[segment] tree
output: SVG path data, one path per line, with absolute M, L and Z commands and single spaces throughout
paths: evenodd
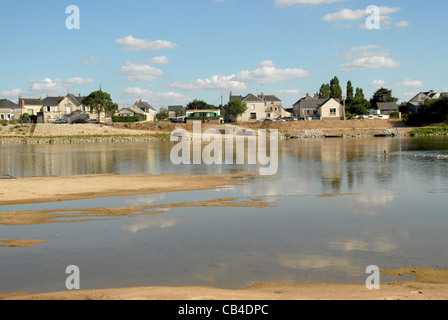
M 216 106 L 207 104 L 205 101 L 196 99 L 195 100 L 191 102 L 187 105 L 187 109 L 192 110 L 197 110 L 202 109 L 200 110 L 209 109 L 217 109 L 217 107 Z
M 330 98 L 332 98 L 342 100 L 342 89 L 340 86 L 339 79 L 335 76 L 330 82 Z
M 370 101 L 373 108 L 378 109 L 377 104 L 377 103 L 386 102 L 397 102 L 398 98 L 393 97 L 392 92 L 393 91 L 385 88 L 379 88 L 374 94 Z
M 330 97 L 330 84 L 322 84 L 322 85 L 319 92 L 319 98 L 322 99 L 329 99 Z
M 233 100 L 228 103 L 223 109 L 226 120 L 230 120 L 232 118 L 236 119 L 240 116 L 247 110 L 247 106 L 245 102 L 241 102 L 243 101 L 236 99 L 238 100 Z
M 352 85 L 352 82 L 349 80 L 347 83 L 347 102 L 350 102 L 354 97 L 354 89 Z
M 157 120 L 167 120 L 169 116 L 169 112 L 168 109 L 169 108 L 164 107 L 160 108 L 159 112 L 156 116 Z
M 436 100 L 426 99 L 419 107 L 417 112 L 409 115 L 409 120 L 408 118 L 407 124 L 413 126 L 417 126 L 435 124 L 445 122 L 443 123 L 448 123 L 448 97 L 446 96 Z
M 365 99 L 365 96 L 363 92 L 363 89 L 359 88 L 356 88 L 355 98 Z
M 112 101 L 111 96 L 107 93 L 100 90 L 90 93 L 90 95 L 85 98 L 82 103 L 86 106 L 90 107 L 91 113 L 94 109 L 97 113 L 98 117 L 98 122 L 100 122 L 100 114 L 103 112 L 109 112 L 113 113 L 118 110 L 118 105 Z

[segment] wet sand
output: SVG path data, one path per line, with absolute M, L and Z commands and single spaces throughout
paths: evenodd
M 12 179 L 0 179 L 0 205 L 7 205 L 31 203 L 54 202 L 117 196 L 148 194 L 184 191 L 214 189 L 246 183 L 249 178 L 255 176 L 251 172 L 242 174 L 202 175 L 178 175 L 174 174 L 156 175 L 84 175 L 49 177 L 36 177 Z
M 217 288 L 196 286 L 186 287 L 151 287 L 115 288 L 100 290 L 88 290 L 70 291 L 36 294 L 29 294 L 22 292 L 0 295 L 0 299 L 9 300 L 267 300 L 395 300 L 448 300 L 448 271 L 430 268 L 403 268 L 384 272 L 390 275 L 411 275 L 417 278 L 413 281 L 397 281 L 380 285 L 380 290 L 368 290 L 364 284 L 343 284 L 313 283 L 291 284 L 275 282 L 269 283 L 258 283 L 252 286 L 236 290 L 225 290 Z
M 274 283 L 259 283 L 247 288 L 236 290 L 226 290 L 209 287 L 145 287 L 71 291 L 37 294 L 18 293 L 0 294 L 0 299 L 27 300 L 385 300 L 448 300 L 448 271 L 431 268 L 402 268 L 382 271 L 383 275 L 397 277 L 410 274 L 415 281 L 398 281 L 382 284 L 380 290 L 367 290 L 365 284 L 304 283 L 300 284 Z M 111 196 L 162 193 L 176 191 L 212 189 L 245 183 L 254 175 L 250 173 L 204 176 L 166 175 L 153 176 L 149 175 L 107 175 L 52 177 L 43 177 L 0 180 L 1 196 L 0 205 L 43 202 L 50 202 Z M 61 209 L 24 212 L 12 212 L 2 214 L 2 225 L 16 225 L 50 223 L 57 222 L 58 215 L 53 212 Z M 73 213 L 74 222 L 79 222 L 92 217 L 103 217 L 107 219 L 123 216 L 121 209 L 70 209 Z M 177 204 L 183 206 L 268 206 L 259 199 L 253 199 L 249 202 L 232 198 L 189 203 Z M 16 247 L 29 247 L 47 241 L 43 240 L 0 239 L 0 243 L 12 250 Z M 133 214 L 159 214 L 167 205 L 162 206 L 140 207 L 132 208 Z M 128 207 L 126 214 L 131 214 Z

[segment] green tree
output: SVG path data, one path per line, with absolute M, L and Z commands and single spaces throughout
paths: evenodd
M 86 106 L 90 107 L 91 112 L 96 110 L 98 117 L 98 121 L 101 122 L 100 116 L 102 112 L 108 112 L 113 113 L 118 110 L 118 105 L 112 101 L 110 94 L 109 94 L 100 90 L 90 93 L 90 95 L 85 98 L 82 103 Z
M 363 89 L 361 88 L 356 88 L 355 98 L 365 99 L 365 94 L 364 96 Z
M 225 106 L 223 108 L 224 113 L 226 120 L 230 120 L 232 118 L 236 119 L 240 116 L 247 110 L 247 107 L 246 103 L 241 101 L 241 100 L 236 99 L 231 101 Z
M 203 109 L 201 110 L 208 109 L 217 109 L 217 107 L 216 106 L 207 104 L 205 101 L 201 100 L 195 99 L 187 105 L 187 109 L 192 110 L 196 110 Z
M 160 109 L 156 116 L 157 120 L 167 120 L 169 116 L 169 113 L 168 108 L 164 107 L 160 108 Z
M 370 101 L 373 108 L 378 109 L 377 104 L 377 103 L 386 102 L 397 102 L 398 98 L 393 97 L 392 92 L 393 91 L 385 88 L 379 88 L 374 94 Z
M 339 79 L 335 76 L 330 82 L 330 98 L 339 99 L 341 102 L 342 98 L 342 89 L 339 82 Z
M 350 102 L 354 97 L 354 89 L 352 85 L 352 82 L 349 80 L 347 83 L 347 99 L 346 97 L 347 102 Z
M 417 126 L 436 124 L 444 122 L 444 123 L 448 123 L 448 97 L 446 96 L 436 100 L 432 100 L 428 99 L 420 105 L 417 112 L 409 115 L 409 118 L 407 122 L 408 125 Z
M 330 84 L 326 83 L 328 84 L 322 84 L 322 85 L 319 92 L 319 98 L 322 99 L 329 99 L 330 97 Z

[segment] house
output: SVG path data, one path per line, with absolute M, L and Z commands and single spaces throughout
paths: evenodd
M 157 112 L 149 103 L 141 100 L 139 100 L 129 109 L 134 110 L 136 110 L 137 113 L 139 109 L 140 110 L 143 111 L 143 112 L 146 117 L 146 121 L 155 121 Z
M 266 95 L 262 93 L 258 95 L 258 98 L 262 99 L 265 103 L 265 113 L 266 113 L 265 117 L 273 119 L 287 117 L 291 116 L 291 113 L 286 111 L 282 106 L 282 102 L 279 98 L 274 95 Z
M 448 95 L 448 93 L 446 92 L 436 92 L 433 90 L 431 90 L 427 92 L 421 92 L 419 93 L 410 100 L 407 102 L 408 109 L 410 113 L 414 113 L 418 112 L 418 110 L 421 104 L 422 104 L 427 100 L 436 100 Z
M 201 121 L 204 123 L 224 123 L 224 119 L 221 115 L 221 110 L 219 109 L 187 109 L 186 112 L 186 121 L 187 123 L 195 121 Z
M 240 96 L 234 96 L 232 92 L 230 92 L 230 96 L 229 101 L 240 100 L 244 103 L 246 103 L 247 109 L 243 114 L 236 119 L 232 119 L 230 120 L 241 122 L 256 121 L 262 119 L 266 117 L 265 106 L 265 101 L 256 96 L 252 94 L 248 94 L 246 97 Z
M 38 116 L 38 122 L 47 123 L 51 123 L 56 120 L 60 119 L 64 119 L 70 122 L 80 119 L 86 120 L 93 114 L 87 106 L 83 105 L 82 101 L 86 98 L 80 95 L 76 96 L 72 94 L 67 94 L 67 96 L 49 96 L 45 98 L 25 98 L 19 97 L 19 105 L 23 108 L 23 113 L 27 113 L 31 116 Z
M 177 116 L 185 116 L 186 114 L 186 110 L 187 108 L 183 106 L 177 105 L 179 106 L 168 106 L 168 110 L 169 118 L 171 119 L 176 117 Z
M 6 120 L 11 121 L 11 120 L 20 118 L 21 112 L 21 111 L 18 105 L 9 100 L 5 99 L 1 99 L 0 102 L 0 120 Z
M 311 98 L 308 93 L 307 96 L 301 99 L 294 104 L 293 108 L 294 114 L 297 118 L 305 120 L 345 120 L 345 107 L 337 100 L 332 98 L 328 99 L 317 99 Z
M 390 114 L 395 112 L 399 112 L 399 108 L 396 102 L 378 102 L 377 105 L 377 110 L 378 110 L 380 114 Z
M 117 116 L 124 117 L 140 117 L 144 119 L 144 121 L 154 121 L 156 117 L 156 110 L 148 103 L 141 100 L 138 100 L 133 106 L 126 108 L 124 108 L 118 111 Z

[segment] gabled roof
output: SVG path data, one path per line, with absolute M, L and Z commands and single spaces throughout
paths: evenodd
M 151 110 L 156 111 L 150 104 L 144 101 L 140 100 L 136 102 L 133 107 L 136 107 L 141 109 L 142 110 L 149 110 L 147 109 Z
M 186 107 L 179 105 L 177 106 L 168 106 L 168 111 L 175 111 L 179 110 L 183 111 L 186 110 Z
M 142 109 L 134 105 L 135 106 L 133 106 L 127 109 L 129 110 L 135 114 L 137 114 L 144 115 L 145 113 Z
M 259 99 L 260 98 L 267 102 L 281 102 L 281 100 L 277 97 L 274 95 L 259 95 Z
M 396 102 L 378 102 L 377 105 L 378 110 L 385 111 L 397 111 L 399 110 L 398 106 Z
M 46 98 L 42 100 L 42 105 L 45 106 L 59 106 L 60 102 L 66 98 L 64 97 L 60 96 L 62 97 L 46 97 Z
M 248 94 L 242 101 L 247 102 L 263 102 L 263 100 L 259 98 L 252 94 Z
M 76 96 L 73 94 L 68 94 L 67 97 L 68 98 L 74 102 L 79 105 L 81 105 L 83 101 L 86 97 L 83 97 L 79 95 L 80 96 Z
M 0 99 L 0 109 L 13 109 L 18 108 L 18 105 L 11 101 L 7 99 Z
M 294 106 L 299 105 L 300 108 L 311 109 L 317 109 L 321 107 L 330 101 L 333 100 L 339 103 L 340 103 L 338 99 L 332 99 L 334 98 L 326 99 L 313 99 L 309 97 L 305 97 L 307 98 L 303 98 L 294 104 Z
M 42 106 L 42 99 L 30 98 L 19 98 L 19 104 L 22 105 L 22 100 L 24 104 L 25 105 L 35 105 Z

